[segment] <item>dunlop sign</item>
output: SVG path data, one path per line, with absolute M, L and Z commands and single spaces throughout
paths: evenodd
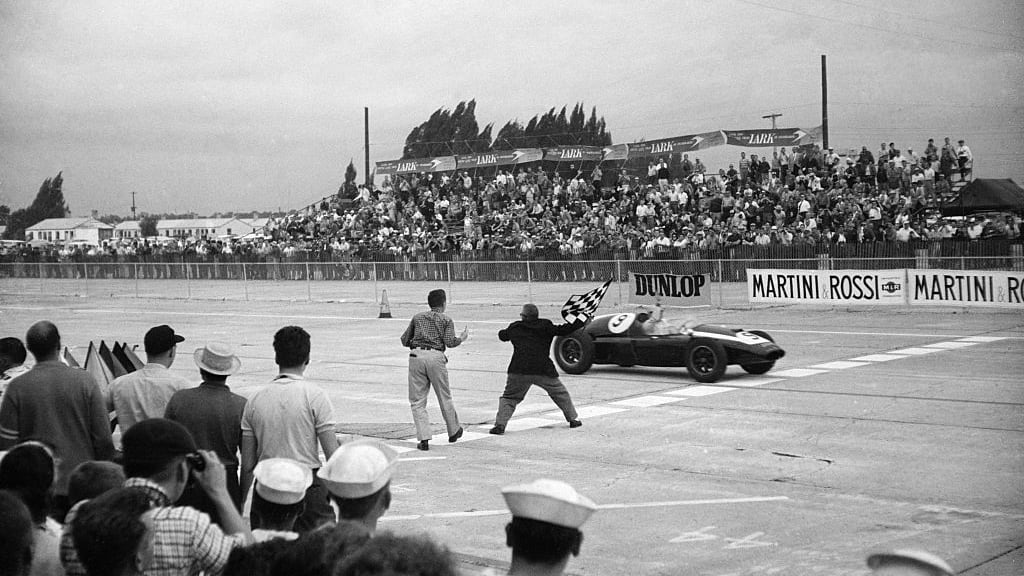
M 632 304 L 653 304 L 658 303 L 671 306 L 687 306 L 710 305 L 711 301 L 706 276 L 700 274 L 690 275 L 662 274 L 642 274 L 629 272 L 630 295 L 628 300 Z
M 872 270 L 868 271 L 848 270 L 792 270 L 768 269 L 747 271 L 748 298 L 751 303 L 791 303 L 905 305 L 906 270 Z
M 1024 272 L 932 270 L 908 270 L 908 303 L 912 305 L 948 305 L 970 307 L 1007 307 L 1024 309 Z

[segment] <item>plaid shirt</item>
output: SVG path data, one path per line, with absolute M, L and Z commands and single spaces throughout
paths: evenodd
M 231 550 L 236 546 L 243 546 L 247 543 L 241 534 L 225 535 L 218 526 L 211 523 L 208 515 L 189 507 L 174 507 L 160 486 L 145 478 L 129 478 L 123 487 L 138 489 L 146 493 L 155 509 L 153 515 L 154 533 L 154 556 L 151 564 L 143 574 L 147 576 L 189 576 L 204 573 L 209 576 L 217 576 L 224 570 Z M 71 534 L 71 524 L 82 503 L 78 503 L 68 514 L 61 540 L 60 550 L 61 560 L 68 576 L 86 576 L 86 571 L 78 560 Z
M 426 348 L 443 351 L 447 348 L 453 348 L 462 343 L 459 337 L 455 334 L 454 323 L 452 319 L 436 308 L 429 311 L 422 312 L 415 314 L 409 325 L 401 337 L 402 346 L 413 348 Z

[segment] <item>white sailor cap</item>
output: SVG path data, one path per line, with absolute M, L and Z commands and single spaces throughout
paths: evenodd
M 883 567 L 895 565 L 906 566 L 913 566 L 927 570 L 929 574 L 945 576 L 952 576 L 954 572 L 950 565 L 936 555 L 925 551 L 917 550 L 903 549 L 873 554 L 867 558 L 867 565 L 873 570 Z
M 338 448 L 327 462 L 318 472 L 318 477 L 323 479 L 328 491 L 339 497 L 352 499 L 368 496 L 383 488 L 391 479 L 394 467 L 398 458 L 398 453 L 393 449 L 378 441 L 367 439 L 347 443 Z
M 513 516 L 541 521 L 570 528 L 579 528 L 592 514 L 597 509 L 597 505 L 589 499 L 579 494 L 568 484 L 560 481 L 548 479 L 538 479 L 531 483 L 511 486 L 502 489 L 502 493 L 507 505 Z
M 260 496 L 269 502 L 282 505 L 289 505 L 298 503 L 304 498 L 306 491 L 312 483 L 312 471 L 298 462 L 287 458 L 271 458 L 259 462 L 255 467 L 254 476 L 256 480 L 255 489 Z

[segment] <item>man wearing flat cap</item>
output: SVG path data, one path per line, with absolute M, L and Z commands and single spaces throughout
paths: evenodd
M 205 346 L 194 351 L 193 358 L 203 382 L 197 387 L 180 390 L 173 395 L 168 403 L 165 413 L 166 418 L 180 423 L 189 431 L 199 448 L 214 452 L 225 468 L 227 487 L 236 508 L 240 510 L 242 502 L 239 480 L 239 460 L 237 455 L 241 444 L 241 421 L 246 399 L 230 390 L 227 384 L 228 377 L 239 370 L 241 363 L 229 345 L 218 342 L 210 342 Z M 220 525 L 219 517 L 213 504 L 199 487 L 190 486 L 180 501 L 181 505 L 189 505 L 209 514 L 214 522 Z
M 531 386 L 536 385 L 544 389 L 561 410 L 570 427 L 575 428 L 582 425 L 568 391 L 559 379 L 558 374 L 549 356 L 552 338 L 567 335 L 582 327 L 583 322 L 555 325 L 550 320 L 539 318 L 538 308 L 533 303 L 527 303 L 522 308 L 520 320 L 512 323 L 506 328 L 498 332 L 499 340 L 513 343 L 514 351 L 508 367 L 506 386 L 499 400 L 499 407 L 491 434 L 501 435 L 519 403 L 524 399 Z
M 511 486 L 502 489 L 502 494 L 513 517 L 511 522 L 506 526 L 507 545 L 512 548 L 512 557 L 509 575 L 546 575 L 555 576 L 563 574 L 570 555 L 578 556 L 583 537 L 580 528 L 598 507 L 594 502 L 576 492 L 570 485 L 557 480 L 539 479 L 531 483 Z
M 138 423 L 126 431 L 122 437 L 124 470 L 127 477 L 123 487 L 139 490 L 147 496 L 153 508 L 154 554 L 146 573 L 189 576 L 204 573 L 216 576 L 223 571 L 233 548 L 250 544 L 253 537 L 235 506 L 227 489 L 224 467 L 214 452 L 198 450 L 192 437 L 181 424 L 162 418 L 151 418 Z M 175 506 L 190 480 L 195 480 L 213 502 L 220 517 L 223 529 L 212 523 L 208 515 L 191 507 Z M 79 508 L 86 500 L 72 508 L 68 515 L 61 541 L 61 560 L 68 576 L 77 576 L 86 574 L 76 554 L 69 529 Z
M 872 570 L 872 575 L 883 576 L 953 576 L 954 570 L 943 560 L 937 556 L 925 551 L 905 549 L 873 554 L 867 558 L 867 564 Z
M 398 456 L 397 452 L 381 442 L 367 439 L 350 442 L 341 446 L 318 472 L 327 489 L 332 508 L 334 508 L 337 520 L 348 520 L 364 525 L 371 534 L 375 532 L 378 520 L 389 510 L 391 500 L 390 483 Z
M 111 394 L 119 425 L 124 432 L 137 422 L 150 418 L 159 418 L 164 416 L 166 407 L 172 397 L 177 391 L 194 386 L 189 381 L 168 371 L 176 359 L 177 345 L 185 340 L 168 325 L 159 325 L 148 330 L 144 338 L 144 346 L 147 358 L 147 362 L 141 369 L 119 377 L 111 383 Z

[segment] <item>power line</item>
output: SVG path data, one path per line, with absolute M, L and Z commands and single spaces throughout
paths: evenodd
M 1019 36 L 1012 34 L 1000 32 L 996 32 L 979 28 L 965 26 L 959 23 L 951 23 L 933 19 L 922 17 L 916 14 L 907 14 L 886 9 L 868 6 L 847 0 L 834 0 L 836 2 L 868 10 L 899 16 L 905 18 L 909 18 L 919 22 L 927 22 L 941 25 L 959 30 L 967 30 L 992 35 L 1024 40 L 1024 36 Z
M 878 31 L 894 35 L 911 36 L 921 39 L 949 44 L 955 44 L 1008 52 L 1018 52 L 1015 50 L 1008 48 L 959 40 L 924 35 L 904 30 L 898 31 L 849 20 L 838 19 L 811 13 L 803 12 L 747 0 L 735 0 L 739 2 L 758 7 L 787 13 L 807 18 L 814 18 L 831 22 Z

